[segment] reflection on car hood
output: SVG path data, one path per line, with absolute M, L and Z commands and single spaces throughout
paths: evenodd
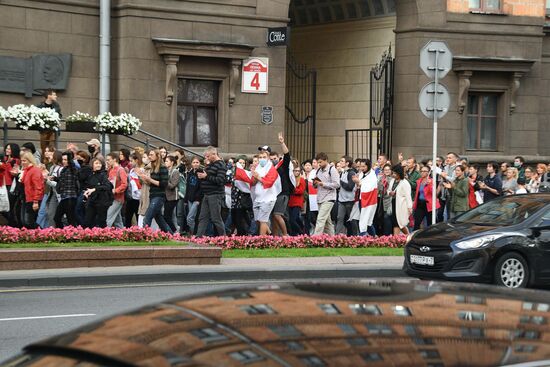
M 416 233 L 414 237 L 414 242 L 422 245 L 427 244 L 435 246 L 441 245 L 442 246 L 448 246 L 453 241 L 481 233 L 491 231 L 497 229 L 493 226 L 479 225 L 468 223 L 462 223 L 442 222 Z
M 332 282 L 295 284 L 280 286 L 247 288 L 211 293 L 206 296 L 172 300 L 114 317 L 64 335 L 28 347 L 27 351 L 64 353 L 69 351 L 73 354 L 84 351 L 140 366 L 308 366 L 358 366 L 374 363 L 378 366 L 491 366 L 550 359 L 550 326 L 547 319 L 550 314 L 550 296 L 543 291 L 515 290 L 477 285 L 410 281 L 364 280 L 344 283 Z M 77 366 L 52 356 L 39 358 L 24 366 Z

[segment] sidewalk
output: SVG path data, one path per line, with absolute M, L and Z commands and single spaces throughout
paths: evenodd
M 0 288 L 23 287 L 90 286 L 97 285 L 176 282 L 195 282 L 244 280 L 278 280 L 389 276 L 405 276 L 401 269 L 403 260 L 401 256 L 344 256 L 340 257 L 266 258 L 238 258 L 222 259 L 220 265 L 169 265 L 147 266 L 78 268 L 0 271 Z

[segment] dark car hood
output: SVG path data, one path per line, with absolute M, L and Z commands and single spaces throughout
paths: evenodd
M 550 359 L 550 343 L 544 342 L 550 333 L 550 324 L 546 321 L 550 299 L 548 292 L 517 290 L 478 285 L 413 281 L 391 281 L 386 279 L 345 282 L 318 282 L 277 286 L 241 288 L 168 301 L 127 313 L 27 347 L 28 353 L 45 353 L 85 358 L 103 358 L 101 365 L 108 365 L 149 366 L 285 366 L 306 365 L 359 366 L 378 361 L 376 365 L 407 366 L 425 365 L 464 366 L 492 366 Z M 59 357 L 37 356 L 25 361 L 25 366 L 73 366 L 66 363 L 55 363 Z
M 478 225 L 467 223 L 462 223 L 442 222 L 418 232 L 414 235 L 413 242 L 420 245 L 443 246 L 448 246 L 453 241 L 485 232 L 495 231 L 499 227 L 483 225 Z

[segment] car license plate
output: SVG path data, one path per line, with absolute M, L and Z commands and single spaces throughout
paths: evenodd
M 433 266 L 434 264 L 434 257 L 426 256 L 410 255 L 410 262 L 413 263 L 420 265 L 424 265 Z

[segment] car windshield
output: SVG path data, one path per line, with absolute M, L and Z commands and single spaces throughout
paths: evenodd
M 540 198 L 530 195 L 528 196 L 513 196 L 491 201 L 475 208 L 458 217 L 455 221 L 457 223 L 469 223 L 481 225 L 496 226 L 504 226 L 517 224 L 522 222 L 531 216 L 543 207 L 548 204 L 547 198 Z

